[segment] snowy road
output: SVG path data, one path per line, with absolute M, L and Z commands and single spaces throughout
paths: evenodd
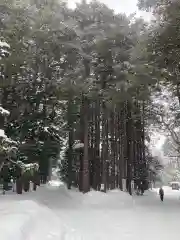
M 125 193 L 118 191 L 113 191 L 107 194 L 96 192 L 91 192 L 88 194 L 84 195 L 74 191 L 67 191 L 65 187 L 62 185 L 58 187 L 46 186 L 39 188 L 36 193 L 30 193 L 19 196 L 15 195 L 9 196 L 2 196 L 1 201 L 3 202 L 8 200 L 16 203 L 19 200 L 26 202 L 25 200 L 32 201 L 38 205 L 36 206 L 46 207 L 55 217 L 47 217 L 46 222 L 50 224 L 54 221 L 55 223 L 55 218 L 60 219 L 52 226 L 59 224 L 59 225 L 63 223 L 66 229 L 66 235 L 64 232 L 62 237 L 56 238 L 51 235 L 47 239 L 55 240 L 59 239 L 68 240 L 132 240 L 165 240 L 178 239 L 180 236 L 179 220 L 180 212 L 180 202 L 179 198 L 180 194 L 178 191 L 173 192 L 168 189 L 165 192 L 165 201 L 161 203 L 156 193 L 147 193 L 146 196 L 140 197 L 131 197 Z M 30 238 L 25 238 L 22 240 L 36 240 L 34 236 Z M 47 238 L 37 238 L 37 240 L 45 240 Z M 37 212 L 36 217 L 39 216 Z
M 76 229 L 81 236 L 86 240 L 110 240 L 108 239 L 117 240 L 115 239 L 130 240 L 134 239 L 143 240 L 164 240 L 177 239 L 180 235 L 179 227 L 180 205 L 179 195 L 171 195 L 169 194 L 163 203 L 160 202 L 158 196 L 154 194 L 148 194 L 148 196 L 140 197 L 134 197 L 132 198 L 125 193 L 123 193 L 116 191 L 102 197 L 103 194 L 94 192 L 89 194 L 88 196 L 79 196 L 79 194 L 68 194 L 66 190 L 61 186 L 58 193 L 56 189 L 52 190 L 49 189 L 45 194 L 41 194 L 39 200 L 37 201 L 42 202 L 57 213 L 69 227 Z M 51 195 L 51 199 L 49 199 L 48 195 Z M 44 196 L 43 200 L 41 197 Z

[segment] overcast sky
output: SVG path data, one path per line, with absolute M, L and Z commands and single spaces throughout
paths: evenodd
M 110 8 L 114 9 L 116 13 L 123 12 L 127 14 L 128 15 L 132 13 L 137 12 L 137 15 L 140 16 L 144 17 L 147 21 L 150 17 L 150 14 L 138 11 L 137 6 L 136 8 L 137 0 L 100 0 L 100 2 L 104 3 L 110 7 Z M 80 0 L 68 0 L 69 4 L 69 6 L 73 7 L 75 6 L 75 2 L 80 2 Z

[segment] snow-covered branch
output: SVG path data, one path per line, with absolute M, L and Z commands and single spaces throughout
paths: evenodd
M 0 47 L 3 48 L 8 48 L 9 50 L 10 46 L 7 42 L 3 41 L 0 41 Z
M 9 49 L 10 51 L 10 46 L 7 42 L 3 41 L 0 41 L 0 59 L 3 57 L 5 57 L 9 55 L 10 54 Z
M 10 112 L 2 107 L 0 105 L 0 114 L 2 114 L 4 116 L 9 116 L 10 114 Z

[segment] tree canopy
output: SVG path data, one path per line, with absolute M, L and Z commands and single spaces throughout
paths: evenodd
M 73 181 L 82 182 L 82 191 L 87 191 L 90 185 L 97 189 L 103 184 L 104 190 L 118 186 L 122 189 L 122 181 L 126 178 L 126 188 L 131 194 L 130 181 L 148 181 L 149 167 L 145 151 L 145 141 L 149 139 L 148 133 L 151 126 L 163 124 L 166 129 L 170 128 L 170 122 L 162 122 L 162 116 L 166 119 L 168 115 L 164 113 L 163 104 L 157 103 L 154 98 L 164 98 L 166 90 L 174 99 L 174 108 L 168 109 L 168 114 L 173 111 L 173 117 L 171 123 L 171 134 L 173 133 L 179 117 L 177 109 L 180 103 L 179 63 L 178 32 L 179 27 L 177 22 L 179 3 L 175 1 L 139 1 L 139 9 L 153 10 L 156 21 L 147 24 L 143 19 L 134 19 L 123 14 L 116 14 L 105 5 L 97 1 L 90 2 L 82 1 L 73 10 L 68 8 L 65 2 L 56 0 L 48 1 L 23 1 L 12 0 L 0 2 L 0 31 L 2 40 L 0 46 L 0 74 L 1 106 L 11 112 L 6 121 L 2 116 L 0 123 L 7 136 L 18 143 L 18 158 L 28 163 L 39 162 L 41 172 L 47 174 L 50 165 L 57 162 L 64 151 L 64 164 L 61 160 L 61 167 L 70 188 Z M 84 144 L 80 152 L 73 149 L 77 142 Z

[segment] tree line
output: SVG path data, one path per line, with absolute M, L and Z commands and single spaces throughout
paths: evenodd
M 81 191 L 86 192 L 92 188 L 104 191 L 118 187 L 123 190 L 123 181 L 126 180 L 126 190 L 132 194 L 131 184 L 134 180 L 136 188 L 142 184 L 144 189 L 148 188 L 149 177 L 153 160 L 146 149 L 145 142 L 149 139 L 148 134 L 150 125 L 159 124 L 157 117 L 161 115 L 159 108 L 154 102 L 154 95 L 164 95 L 161 89 L 165 87 L 173 96 L 178 98 L 178 90 L 177 75 L 173 69 L 174 59 L 173 45 L 170 45 L 172 49 L 166 54 L 162 41 L 169 46 L 169 42 L 164 40 L 164 31 L 161 31 L 162 25 L 167 32 L 176 41 L 177 36 L 170 33 L 171 15 L 167 17 L 168 8 L 173 7 L 168 5 L 163 10 L 154 12 L 156 21 L 147 24 L 144 20 L 121 14 L 116 14 L 105 5 L 96 1 L 89 3 L 83 1 L 77 5 L 75 9 L 69 9 L 63 1 L 38 1 L 32 0 L 21 2 L 14 0 L 8 2 L 3 0 L 0 4 L 0 28 L 2 39 L 10 45 L 10 54 L 0 60 L 1 74 L 0 78 L 1 100 L 1 106 L 11 112 L 6 122 L 3 117 L 0 122 L 0 126 L 10 138 L 18 142 L 18 149 L 16 158 L 28 163 L 38 162 L 41 174 L 47 176 L 50 165 L 56 164 L 64 142 L 67 142 L 64 156 L 60 164 L 60 170 L 63 180 L 67 182 L 68 188 L 74 185 Z M 139 8 L 148 9 L 146 1 L 140 1 Z

